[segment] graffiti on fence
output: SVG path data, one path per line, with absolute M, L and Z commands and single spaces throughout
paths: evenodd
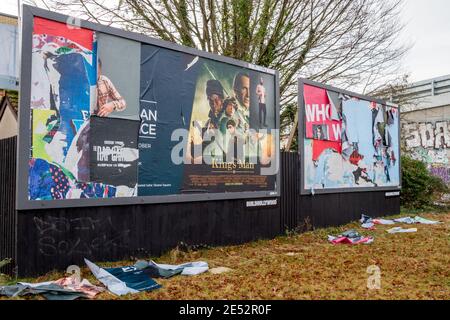
M 113 228 L 113 224 L 111 218 L 103 219 L 95 219 L 90 217 L 76 218 L 71 219 L 48 216 L 42 217 L 34 217 L 34 222 L 38 235 L 38 246 L 39 250 L 43 255 L 48 256 L 65 255 L 69 256 L 76 255 L 91 256 L 101 250 L 110 250 L 116 248 L 122 248 L 126 247 L 126 241 L 131 230 L 127 229 L 118 231 Z M 63 236 L 72 233 L 78 234 L 77 236 L 68 238 Z

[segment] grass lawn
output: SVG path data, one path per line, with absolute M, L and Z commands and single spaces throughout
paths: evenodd
M 213 248 L 187 253 L 174 250 L 153 260 L 163 263 L 180 263 L 198 260 L 208 261 L 210 268 L 221 266 L 231 268 L 231 272 L 216 275 L 207 273 L 192 277 L 178 276 L 168 279 L 156 279 L 163 287 L 155 291 L 117 297 L 107 292 L 98 295 L 95 299 L 298 299 L 450 299 L 450 212 L 419 214 L 423 217 L 444 222 L 438 225 L 400 225 L 406 228 L 413 227 L 418 229 L 418 233 L 389 234 L 385 231 L 393 226 L 376 226 L 376 230 L 368 231 L 361 229 L 358 222 L 335 228 L 319 229 L 305 233 L 281 237 L 271 240 L 263 240 L 243 245 Z M 327 242 L 327 234 L 337 234 L 351 228 L 365 235 L 371 235 L 375 237 L 374 243 L 367 245 L 333 245 Z M 367 268 L 371 265 L 377 265 L 381 270 L 381 290 L 367 289 Z M 34 282 L 58 279 L 65 275 L 59 272 L 32 279 L 19 279 L 23 281 Z M 100 284 L 85 266 L 82 270 L 82 276 L 88 279 L 94 284 Z M 100 266 L 120 266 L 134 264 L 130 260 L 111 263 L 99 263 Z M 44 299 L 38 296 L 28 296 L 27 299 Z M 413 212 L 404 212 L 402 216 L 408 215 L 415 217 Z

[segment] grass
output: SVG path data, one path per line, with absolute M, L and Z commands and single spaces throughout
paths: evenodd
M 168 279 L 156 279 L 163 287 L 155 291 L 117 297 L 107 292 L 98 295 L 95 299 L 149 299 L 153 300 L 168 299 L 450 299 L 450 211 L 436 213 L 420 213 L 422 217 L 445 222 L 438 225 L 413 225 L 419 232 L 408 234 L 389 234 L 385 231 L 392 226 L 377 226 L 376 230 L 370 231 L 362 230 L 357 222 L 335 228 L 320 229 L 301 234 L 292 234 L 271 240 L 262 240 L 242 245 L 215 248 L 186 253 L 174 250 L 155 260 L 165 263 L 179 263 L 198 260 L 207 261 L 211 268 L 221 266 L 232 268 L 231 272 L 216 275 L 207 273 L 192 277 L 178 276 Z M 327 242 L 327 234 L 337 234 L 350 228 L 358 230 L 362 234 L 375 236 L 375 243 L 368 245 L 332 245 Z M 366 270 L 369 265 L 377 265 L 381 270 L 381 290 L 368 290 L 367 285 L 368 274 Z M 38 278 L 20 280 L 31 282 L 46 281 L 61 278 L 63 273 L 54 272 Z M 85 266 L 82 270 L 82 275 L 95 284 L 100 284 Z M 120 266 L 133 264 L 132 260 L 110 263 L 100 263 L 101 266 Z M 38 296 L 30 296 L 25 299 L 44 299 Z M 401 216 L 415 214 L 403 211 Z

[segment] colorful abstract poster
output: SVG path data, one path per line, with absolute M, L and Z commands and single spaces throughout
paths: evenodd
M 58 129 L 58 119 L 55 110 L 32 110 L 32 129 L 33 133 L 32 138 L 32 158 L 39 158 L 51 162 L 53 158 L 61 158 L 63 155 L 54 155 L 53 152 L 55 150 L 62 150 L 62 148 L 53 148 L 51 142 Z
M 29 199 L 38 200 L 109 197 L 114 196 L 116 187 L 110 187 L 89 181 L 89 158 L 88 154 L 89 140 L 89 124 L 90 108 L 95 102 L 95 95 L 97 75 L 96 66 L 96 46 L 94 31 L 81 28 L 70 28 L 67 24 L 36 17 L 34 21 L 32 50 L 31 93 L 30 103 L 32 124 L 31 131 L 31 158 L 29 164 Z
M 399 113 L 396 107 L 378 104 L 372 101 L 360 99 L 329 90 L 304 84 L 304 104 L 305 126 L 303 151 L 304 155 L 304 189 L 309 191 L 354 188 L 398 187 L 400 183 L 399 164 Z M 314 128 L 318 125 L 322 126 L 323 136 L 317 134 Z M 332 130 L 331 138 L 325 132 Z

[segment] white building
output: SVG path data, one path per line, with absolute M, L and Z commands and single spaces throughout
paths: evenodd
M 447 75 L 411 84 L 402 94 L 394 98 L 394 101 L 409 101 L 401 106 L 402 117 L 402 136 L 405 147 L 407 151 L 413 158 L 424 161 L 432 173 L 442 178 L 445 182 L 450 183 L 450 79 L 450 75 Z
M 17 17 L 12 16 L 0 13 L 0 85 L 0 89 L 18 90 L 19 64 L 18 38 L 19 40 Z

